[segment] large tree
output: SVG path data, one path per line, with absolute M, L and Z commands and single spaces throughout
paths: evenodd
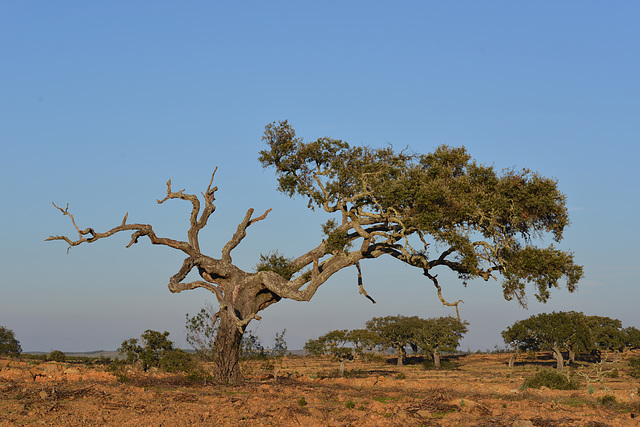
M 564 360 L 562 352 L 566 351 L 572 354 L 583 351 L 589 351 L 593 348 L 594 338 L 593 332 L 589 324 L 589 319 L 582 312 L 562 312 L 542 313 L 516 322 L 503 331 L 502 335 L 505 342 L 518 350 L 527 351 L 551 351 L 556 361 L 557 371 L 563 370 Z
M 190 226 L 184 241 L 157 236 L 151 225 L 140 223 L 128 224 L 126 214 L 120 225 L 104 232 L 78 227 L 67 207 L 58 209 L 70 218 L 78 233 L 75 239 L 64 236 L 51 236 L 48 240 L 64 240 L 71 246 L 94 242 L 121 232 L 133 232 L 129 247 L 145 235 L 153 244 L 166 245 L 187 255 L 180 269 L 169 281 L 169 288 L 173 293 L 202 287 L 213 292 L 219 303 L 215 361 L 217 379 L 233 383 L 241 379 L 238 364 L 241 339 L 248 323 L 262 310 L 284 298 L 309 301 L 320 286 L 338 271 L 351 266 L 357 267 L 360 292 L 372 300 L 363 288 L 360 261 L 388 255 L 417 268 L 433 283 L 443 304 L 457 306 L 444 300 L 436 273 L 438 267 L 452 270 L 464 281 L 476 278 L 488 280 L 502 274 L 504 296 L 526 305 L 525 290 L 527 283 L 535 284 L 537 298 L 545 302 L 550 296 L 550 288 L 559 287 L 563 276 L 569 291 L 574 291 L 583 269 L 574 263 L 572 254 L 551 246 L 539 248 L 534 245 L 535 239 L 549 232 L 558 243 L 569 221 L 564 196 L 559 190 L 556 181 L 527 170 L 496 172 L 493 167 L 477 164 L 463 148 L 440 146 L 431 154 L 417 154 L 385 148 L 351 146 L 345 142 L 325 137 L 308 143 L 297 137 L 293 128 L 286 121 L 267 125 L 263 138 L 266 145 L 259 158 L 263 166 L 275 168 L 279 190 L 290 196 L 302 196 L 311 209 L 320 208 L 332 217 L 322 226 L 326 236 L 301 255 L 290 259 L 274 254 L 264 257 L 259 271 L 244 271 L 234 264 L 231 254 L 246 235 L 248 227 L 266 218 L 271 209 L 256 217 L 250 208 L 217 259 L 200 251 L 199 234 L 215 210 L 213 176 L 201 200 L 195 195 L 173 190 L 170 180 L 167 184 L 167 194 L 159 203 L 178 198 L 191 203 Z M 188 273 L 195 269 L 203 280 L 185 282 Z
M 440 360 L 440 356 L 442 352 L 455 352 L 459 345 L 460 340 L 468 330 L 468 323 L 452 317 L 437 317 L 439 318 L 422 319 L 419 330 L 416 334 L 417 338 L 415 343 L 421 353 L 431 355 L 436 369 L 440 369 L 441 365 Z

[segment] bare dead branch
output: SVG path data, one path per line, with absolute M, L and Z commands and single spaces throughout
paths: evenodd
M 359 293 L 363 295 L 367 298 L 374 304 L 377 302 L 370 296 L 368 294 L 365 290 L 363 286 L 362 272 L 361 271 L 360 263 L 359 261 L 355 263 L 358 273 L 357 278 L 359 289 Z
M 97 232 L 92 228 L 88 228 L 81 230 L 77 225 L 73 216 L 68 210 L 68 205 L 64 210 L 53 203 L 54 207 L 61 211 L 64 215 L 69 216 L 79 235 L 78 240 L 73 240 L 66 236 L 51 236 L 44 241 L 64 240 L 68 245 L 67 254 L 71 247 L 79 245 L 83 243 L 92 243 L 100 239 L 108 237 L 122 231 L 134 231 L 127 248 L 138 242 L 139 237 L 143 236 L 147 236 L 150 240 L 152 244 L 168 246 L 182 251 L 192 256 L 198 254 L 188 243 L 166 238 L 158 237 L 154 232 L 151 225 L 145 224 L 126 224 L 127 214 L 124 218 L 121 225 L 113 228 L 105 232 Z
M 268 209 L 263 215 L 252 220 L 251 217 L 253 215 L 254 209 L 250 208 L 245 215 L 244 219 L 242 221 L 238 226 L 236 231 L 232 237 L 227 243 L 224 247 L 222 251 L 222 258 L 223 262 L 231 264 L 232 260 L 230 254 L 232 250 L 236 248 L 239 244 L 246 236 L 246 230 L 249 226 L 258 221 L 262 220 L 266 218 L 268 214 L 272 209 Z
M 433 283 L 437 290 L 437 293 L 439 298 L 443 304 L 443 306 L 451 306 L 455 307 L 457 316 L 457 320 L 459 321 L 461 320 L 458 308 L 458 304 L 462 302 L 463 304 L 463 300 L 459 300 L 453 303 L 447 302 L 442 295 L 442 291 L 440 286 L 437 280 L 437 275 L 434 276 L 429 273 L 428 269 L 424 269 L 423 274 L 430 279 L 431 279 Z

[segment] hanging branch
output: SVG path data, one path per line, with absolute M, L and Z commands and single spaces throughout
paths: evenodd
M 359 261 L 355 263 L 358 273 L 358 279 L 359 293 L 363 295 L 367 298 L 374 304 L 377 302 L 372 298 L 372 297 L 368 295 L 363 286 L 363 282 L 361 269 Z
M 428 269 L 424 269 L 423 274 L 430 279 L 431 279 L 437 289 L 437 293 L 439 298 L 443 304 L 443 306 L 451 306 L 455 307 L 457 316 L 457 320 L 459 321 L 461 320 L 458 308 L 458 303 L 464 302 L 463 300 L 459 300 L 453 303 L 447 302 L 443 297 L 441 288 L 437 280 L 437 275 L 433 276 L 429 273 Z

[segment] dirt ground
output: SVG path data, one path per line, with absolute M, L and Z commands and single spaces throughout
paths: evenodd
M 640 426 L 640 381 L 628 375 L 626 354 L 621 357 L 617 377 L 604 379 L 604 383 L 583 383 L 579 390 L 522 389 L 523 381 L 544 367 L 553 365 L 552 360 L 523 360 L 511 369 L 507 365 L 509 354 L 472 354 L 450 357 L 447 363 L 454 365 L 446 370 L 426 370 L 418 363 L 397 367 L 392 360 L 375 362 L 355 362 L 347 364 L 347 377 L 336 378 L 338 364 L 330 359 L 288 356 L 282 359 L 242 362 L 246 383 L 235 387 L 214 385 L 201 378 L 188 378 L 181 374 L 145 373 L 129 370 L 114 374 L 103 367 L 51 362 L 43 363 L 14 359 L 0 359 L 0 426 L 44 425 L 67 426 L 91 425 L 144 426 L 183 426 L 187 425 L 222 426 L 498 426 Z

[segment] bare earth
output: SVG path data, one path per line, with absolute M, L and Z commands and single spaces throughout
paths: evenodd
M 426 371 L 418 364 L 399 367 L 387 362 L 347 363 L 348 378 L 333 378 L 339 365 L 327 358 L 289 357 L 280 360 L 243 362 L 246 383 L 237 387 L 211 385 L 200 379 L 194 381 L 177 374 L 128 372 L 118 375 L 106 371 L 103 367 L 51 362 L 40 363 L 0 358 L 0 426 L 45 425 L 65 426 L 88 425 L 151 426 L 219 425 L 226 426 L 298 425 L 309 426 L 627 426 L 640 425 L 640 381 L 627 375 L 626 354 L 622 356 L 617 378 L 606 378 L 604 384 L 594 383 L 590 389 L 585 385 L 579 390 L 520 389 L 523 381 L 545 365 L 550 366 L 551 360 L 529 361 L 508 369 L 508 354 L 459 356 L 451 361 L 457 365 L 454 370 Z M 615 402 L 603 404 L 602 396 L 615 396 Z

